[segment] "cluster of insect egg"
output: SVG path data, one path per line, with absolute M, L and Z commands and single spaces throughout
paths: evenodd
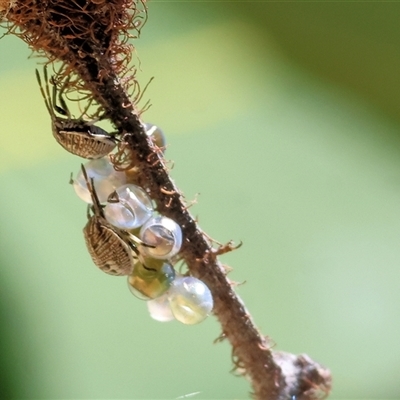
M 186 324 L 194 324 L 203 320 L 213 308 L 213 301 L 210 291 L 204 283 L 194 277 L 178 276 L 172 265 L 173 260 L 179 251 L 182 243 L 182 233 L 178 224 L 164 216 L 154 215 L 152 201 L 144 190 L 140 187 L 128 182 L 129 170 L 125 173 L 116 171 L 109 159 L 109 155 L 116 147 L 120 140 L 94 124 L 95 121 L 87 121 L 82 117 L 77 119 L 73 118 L 68 108 L 63 95 L 68 85 L 67 79 L 58 91 L 54 77 L 49 77 L 45 66 L 42 79 L 37 69 L 36 75 L 39 86 L 52 122 L 52 132 L 55 139 L 64 149 L 73 154 L 91 160 L 85 164 L 73 183 L 77 195 L 91 206 L 92 215 L 88 214 L 88 221 L 84 229 L 85 241 L 89 252 L 95 264 L 106 273 L 113 275 L 128 275 L 129 288 L 136 297 L 147 300 L 150 313 L 153 318 L 160 321 L 176 319 Z M 165 147 L 165 138 L 161 130 L 152 124 L 144 124 L 145 131 L 157 146 L 161 149 Z
M 213 303 L 211 292 L 201 280 L 190 276 L 182 276 L 177 273 L 172 265 L 182 245 L 182 232 L 180 226 L 172 219 L 155 213 L 152 201 L 144 189 L 127 181 L 127 173 L 115 170 L 108 156 L 88 161 L 83 167 L 73 182 L 77 195 L 88 204 L 92 204 L 93 215 L 89 216 L 89 220 L 84 230 L 87 247 L 95 264 L 105 272 L 114 275 L 128 275 L 128 286 L 132 294 L 141 299 L 146 300 L 151 317 L 159 321 L 169 321 L 175 319 L 185 324 L 196 324 L 205 319 L 212 309 Z M 144 124 L 146 132 L 160 148 L 165 147 L 165 140 L 161 130 L 152 124 Z

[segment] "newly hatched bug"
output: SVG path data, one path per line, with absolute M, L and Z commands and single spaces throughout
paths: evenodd
M 58 96 L 60 107 L 57 103 L 57 89 L 55 84 L 51 81 L 53 87 L 52 94 L 50 93 L 49 80 L 46 67 L 44 67 L 44 87 L 38 70 L 36 68 L 36 75 L 40 90 L 45 102 L 46 107 L 51 117 L 52 123 L 52 133 L 56 140 L 64 149 L 73 154 L 88 159 L 95 159 L 103 157 L 112 151 L 116 147 L 117 139 L 101 128 L 81 118 L 77 119 L 72 118 L 71 114 L 63 97 L 63 88 L 59 91 Z M 57 113 L 63 116 L 58 116 Z
M 88 221 L 83 230 L 85 240 L 87 248 L 95 265 L 108 274 L 113 275 L 130 275 L 133 270 L 134 264 L 137 260 L 138 251 L 134 241 L 139 241 L 127 232 L 114 227 L 107 222 L 104 215 L 103 209 L 100 203 L 93 185 L 93 179 L 89 179 L 83 164 L 82 169 L 89 190 L 92 198 L 92 215 L 88 212 Z

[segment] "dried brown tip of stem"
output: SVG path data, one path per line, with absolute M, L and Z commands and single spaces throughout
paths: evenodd
M 46 55 L 52 62 L 57 59 L 63 61 L 66 66 L 59 71 L 59 77 L 67 77 L 80 61 L 94 66 L 93 60 L 107 59 L 114 75 L 123 76 L 129 74 L 133 48 L 128 40 L 133 37 L 138 37 L 141 29 L 147 18 L 147 9 L 144 0 L 140 1 L 128 0 L 94 0 L 83 2 L 76 0 L 50 0 L 46 1 L 28 0 L 20 1 L 0 0 L 0 12 L 7 11 L 8 31 L 16 35 L 26 42 L 32 49 L 42 55 Z M 79 79 L 68 83 L 72 89 L 74 82 L 78 90 L 89 88 Z M 95 73 L 99 79 L 110 72 L 97 67 Z M 125 82 L 130 86 L 136 79 L 130 79 Z

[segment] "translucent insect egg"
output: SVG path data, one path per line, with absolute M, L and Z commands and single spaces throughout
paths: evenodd
M 162 322 L 167 322 L 175 319 L 170 306 L 168 298 L 168 293 L 166 293 L 161 296 L 155 299 L 147 301 L 147 305 L 150 315 L 154 320 Z
M 143 225 L 140 231 L 140 239 L 145 243 L 154 247 L 149 247 L 141 246 L 140 251 L 150 257 L 158 259 L 169 259 L 178 253 L 182 244 L 182 232 L 180 227 L 176 222 L 169 218 L 162 216 L 158 216 L 150 219 Z
M 105 206 L 104 211 L 105 217 L 109 223 L 118 228 L 128 230 L 138 228 L 151 218 L 153 211 L 153 207 L 151 199 L 143 189 L 133 184 L 126 184 L 118 188 L 109 196 L 107 205 Z
M 170 287 L 175 278 L 175 270 L 171 265 L 163 261 L 154 259 L 142 259 L 135 263 L 132 274 L 128 278 L 128 285 L 131 292 L 133 294 L 137 297 L 144 300 L 154 299 L 165 293 Z
M 154 142 L 159 148 L 163 149 L 166 145 L 166 140 L 165 135 L 161 129 L 157 126 L 153 124 L 149 123 L 144 123 L 144 127 L 146 132 L 149 137 L 151 137 Z
M 100 203 L 105 203 L 109 195 L 117 188 L 125 184 L 126 182 L 126 177 L 124 172 L 116 171 L 107 156 L 99 159 L 88 161 L 84 166 L 87 173 L 88 177 L 93 179 L 94 183 L 94 188 L 97 194 Z M 83 175 L 82 171 L 80 171 L 73 182 L 73 184 L 76 194 L 84 201 L 90 204 L 92 203 L 92 199 L 86 183 L 85 177 Z
M 211 292 L 205 284 L 199 279 L 192 277 L 177 277 L 174 281 L 168 293 L 168 296 L 172 313 L 177 320 L 185 324 L 196 324 L 204 320 L 212 310 L 213 306 L 213 300 Z

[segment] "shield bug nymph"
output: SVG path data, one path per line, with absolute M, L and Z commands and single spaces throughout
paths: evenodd
M 100 203 L 93 185 L 93 179 L 89 179 L 83 164 L 82 169 L 89 190 L 91 195 L 93 204 L 91 207 L 92 215 L 88 209 L 88 221 L 83 230 L 85 240 L 87 248 L 95 265 L 105 272 L 111 275 L 130 275 L 133 270 L 134 264 L 137 260 L 138 251 L 132 235 L 127 232 L 112 226 L 105 218 L 102 205 Z
M 54 82 L 50 80 L 53 87 L 51 94 L 49 84 L 49 80 L 46 67 L 44 67 L 43 75 L 44 79 L 44 86 L 38 70 L 36 68 L 36 75 L 40 90 L 45 102 L 46 107 L 51 117 L 52 123 L 52 133 L 56 140 L 64 149 L 73 154 L 88 159 L 95 159 L 103 157 L 112 151 L 115 147 L 117 143 L 117 139 L 101 128 L 95 125 L 90 121 L 86 121 L 82 118 L 76 119 L 72 117 L 63 96 L 63 88 L 57 94 L 57 88 Z M 60 105 L 57 105 L 57 95 L 59 100 Z

